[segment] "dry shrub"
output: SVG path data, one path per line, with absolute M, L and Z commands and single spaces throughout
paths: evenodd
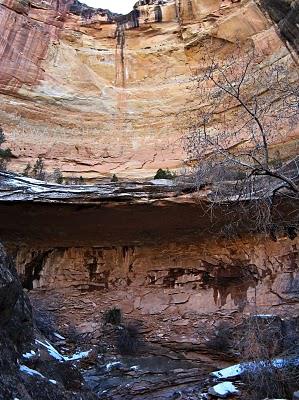
M 122 320 L 122 313 L 120 309 L 115 307 L 113 307 L 105 312 L 103 318 L 105 324 L 107 324 L 109 323 L 113 325 L 120 325 Z
M 246 385 L 248 400 L 259 400 L 265 398 L 282 398 L 291 399 L 294 391 L 298 389 L 299 375 L 298 350 L 298 336 L 292 336 L 292 342 L 289 340 L 288 333 L 286 333 L 283 321 L 279 317 L 271 316 L 253 316 L 246 321 L 243 332 L 243 335 L 239 343 L 239 346 L 245 372 L 242 379 Z
M 139 326 L 135 323 L 131 323 L 122 326 L 118 328 L 117 335 L 117 347 L 120 353 L 126 355 L 131 355 L 136 353 L 141 343 L 141 336 Z

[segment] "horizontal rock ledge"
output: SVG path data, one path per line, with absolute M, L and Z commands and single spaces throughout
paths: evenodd
M 249 203 L 242 203 L 242 216 L 240 217 L 240 203 L 226 203 L 214 205 L 212 215 L 210 208 L 211 204 L 204 192 L 200 200 L 191 194 L 183 194 L 184 190 L 191 191 L 192 187 L 179 188 L 172 181 L 136 183 L 110 183 L 91 186 L 69 186 L 46 183 L 8 173 L 0 173 L 0 240 L 9 243 L 24 245 L 63 247 L 76 246 L 122 246 L 166 242 L 180 242 L 213 239 L 213 233 L 218 235 L 225 225 L 236 219 L 241 219 L 235 230 L 235 234 L 251 233 L 254 228 L 254 217 Z M 296 205 L 286 199 L 281 204 L 279 208 L 280 215 L 285 214 L 284 221 L 292 223 L 298 214 Z

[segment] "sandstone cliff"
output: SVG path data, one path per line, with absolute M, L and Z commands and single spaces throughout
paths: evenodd
M 156 2 L 138 2 L 135 9 L 127 16 L 117 16 L 105 10 L 96 10 L 72 1 L 45 2 L 31 1 L 23 2 L 4 0 L 0 6 L 0 102 L 1 122 L 16 157 L 9 167 L 21 172 L 28 162 L 34 163 L 39 154 L 43 157 L 49 172 L 58 166 L 66 176 L 76 175 L 93 178 L 115 174 L 122 177 L 150 177 L 159 168 L 180 168 L 185 158 L 182 143 L 182 117 L 186 110 L 197 108 L 203 99 L 191 100 L 189 81 L 205 51 L 220 52 L 224 58 L 231 52 L 236 42 L 250 40 L 263 55 L 266 64 L 282 58 L 291 64 L 291 57 L 284 43 L 288 42 L 289 49 L 297 46 L 296 1 L 276 3 L 248 1 L 217 0 L 167 1 L 161 5 Z M 294 145 L 294 132 L 285 131 L 283 141 Z
M 230 201 L 211 206 L 210 195 L 213 188 L 205 184 L 195 197 L 193 185 L 172 181 L 124 181 L 97 185 L 71 186 L 51 184 L 0 171 L 0 239 L 15 258 L 17 270 L 34 306 L 42 316 L 43 327 L 33 328 L 28 300 L 22 291 L 12 266 L 0 247 L 0 273 L 1 331 L 0 350 L 8 344 L 10 365 L 8 377 L 0 376 L 7 394 L 30 400 L 37 394 L 49 399 L 95 398 L 85 387 L 81 375 L 71 362 L 78 363 L 87 383 L 96 395 L 106 399 L 205 399 L 207 394 L 206 378 L 211 371 L 239 360 L 240 355 L 231 340 L 252 316 L 268 324 L 275 323 L 295 348 L 298 338 L 298 207 L 296 198 L 278 195 L 271 236 L 257 229 L 252 203 L 245 198 L 241 205 Z M 190 79 L 196 72 L 199 62 L 207 52 L 226 60 L 239 43 L 245 48 L 250 44 L 258 51 L 263 69 L 281 59 L 292 76 L 296 68 L 298 1 L 204 0 L 140 0 L 130 14 L 123 16 L 100 9 L 93 9 L 76 1 L 0 0 L 0 119 L 14 156 L 9 166 L 16 171 L 22 171 L 27 162 L 34 163 L 39 154 L 44 158 L 47 171 L 59 167 L 65 176 L 81 175 L 89 179 L 116 175 L 126 178 L 149 178 L 159 167 L 181 169 L 185 158 L 181 138 L 186 117 L 204 103 L 204 99 L 190 96 Z M 285 126 L 277 143 L 287 156 L 297 152 L 298 131 Z M 28 327 L 28 337 L 23 339 L 30 354 L 23 353 L 9 336 L 15 324 Z M 216 346 L 212 339 L 218 338 L 222 322 L 230 325 L 224 341 Z M 17 362 L 41 373 L 37 378 L 24 375 Z M 106 318 L 110 313 L 122 316 L 116 323 Z M 60 353 L 46 341 L 44 335 L 58 345 Z M 20 308 L 27 320 L 20 321 Z M 0 364 L 5 366 L 5 361 L 0 353 Z M 78 347 L 81 353 L 71 355 Z

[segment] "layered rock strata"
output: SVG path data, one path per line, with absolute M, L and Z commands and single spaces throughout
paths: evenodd
M 43 156 L 48 172 L 59 166 L 65 176 L 82 176 L 92 179 L 103 176 L 110 176 L 114 173 L 122 177 L 152 177 L 158 168 L 181 168 L 186 157 L 181 140 L 184 123 L 182 117 L 187 111 L 194 110 L 202 104 L 203 98 L 191 100 L 190 78 L 197 69 L 200 61 L 207 51 L 224 59 L 230 55 L 238 41 L 252 43 L 268 66 L 278 59 L 284 59 L 287 65 L 291 65 L 292 58 L 284 44 L 285 39 L 296 47 L 296 12 L 297 2 L 285 2 L 282 9 L 277 1 L 274 6 L 264 1 L 262 9 L 256 1 L 194 1 L 139 2 L 129 16 L 119 16 L 102 9 L 96 10 L 72 1 L 44 2 L 16 2 L 2 1 L 0 8 L 0 108 L 1 122 L 15 156 L 10 165 L 12 169 L 22 171 L 28 162 L 33 165 L 38 155 Z M 297 136 L 285 127 L 282 141 L 290 148 Z M 278 27 L 273 26 L 272 17 Z
M 261 317 L 279 315 L 288 321 L 298 315 L 298 241 L 294 224 L 299 219 L 295 200 L 280 202 L 278 210 L 286 226 L 271 238 L 256 231 L 251 209 L 238 216 L 240 208 L 232 204 L 221 204 L 211 212 L 208 187 L 194 194 L 192 185 L 178 185 L 173 181 L 134 182 L 79 186 L 52 185 L 8 173 L 1 173 L 0 213 L 1 217 L 0 237 L 6 244 L 15 259 L 19 275 L 25 288 L 29 290 L 31 301 L 38 311 L 55 322 L 55 330 L 67 340 L 59 344 L 64 348 L 76 343 L 88 351 L 94 349 L 89 358 L 80 362 L 86 381 L 92 390 L 108 399 L 148 399 L 154 396 L 163 400 L 182 392 L 182 399 L 197 399 L 199 391 L 203 390 L 209 372 L 234 360 L 237 355 L 228 347 L 211 347 L 211 339 L 223 322 L 238 326 L 253 314 Z M 120 310 L 122 318 L 115 326 L 104 319 L 115 310 Z M 240 220 L 233 233 L 229 228 L 232 220 Z
M 169 331 L 169 326 L 178 326 L 171 333 L 171 341 L 180 340 L 181 326 L 186 328 L 184 341 L 192 342 L 200 339 L 199 320 L 221 313 L 228 316 L 237 313 L 296 312 L 298 297 L 298 245 L 294 225 L 298 217 L 298 207 L 287 203 L 279 205 L 279 216 L 285 215 L 286 229 L 271 238 L 255 232 L 250 208 L 241 218 L 231 237 L 227 228 L 240 211 L 237 206 L 223 204 L 210 215 L 209 202 L 203 190 L 201 199 L 185 193 L 172 182 L 160 181 L 144 184 L 110 184 L 99 186 L 78 186 L 72 187 L 44 184 L 37 181 L 2 173 L 2 188 L 0 206 L 3 224 L 0 233 L 1 240 L 5 241 L 15 255 L 19 273 L 26 288 L 38 290 L 51 291 L 51 301 L 58 301 L 53 308 L 66 311 L 66 318 L 77 326 L 83 322 L 82 331 L 88 320 L 97 331 L 101 313 L 107 308 L 120 307 L 128 317 L 151 322 L 153 327 L 159 321 L 163 335 Z M 76 319 L 76 313 L 71 313 L 73 298 L 80 298 L 79 293 L 84 291 L 84 299 L 94 305 Z

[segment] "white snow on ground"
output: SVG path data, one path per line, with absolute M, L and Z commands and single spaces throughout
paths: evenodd
M 174 181 L 169 179 L 155 179 L 148 182 L 152 183 L 154 185 L 171 186 L 174 186 Z
M 121 362 L 117 361 L 116 362 L 112 362 L 107 364 L 106 366 L 106 370 L 109 371 L 111 371 L 114 367 L 122 365 L 121 364 Z
M 91 350 L 88 351 L 75 353 L 75 354 L 69 357 L 68 356 L 64 356 L 65 361 L 74 361 L 87 357 L 91 351 Z
M 212 388 L 216 394 L 222 396 L 226 396 L 232 394 L 237 394 L 238 392 L 237 388 L 230 382 L 226 382 L 228 381 L 224 382 L 223 382 L 216 385 Z
M 47 341 L 45 341 L 45 343 L 39 340 L 35 340 L 36 343 L 41 345 L 46 348 L 49 354 L 54 358 L 59 361 L 63 361 L 66 359 Z
M 23 357 L 27 359 L 29 359 L 36 355 L 36 352 L 32 350 L 31 351 L 26 353 L 22 354 L 22 358 Z
M 238 376 L 243 372 L 243 368 L 240 364 L 236 364 L 218 371 L 215 371 L 210 374 L 213 376 L 219 378 L 229 378 Z
M 24 365 L 19 365 L 20 371 L 21 371 L 31 376 L 38 376 L 42 378 L 47 378 L 39 372 L 28 367 Z M 57 384 L 57 381 L 55 380 L 49 379 L 49 382 L 53 384 Z M 15 399 L 13 400 L 17 400 L 19 399 Z
M 268 314 L 256 314 L 258 315 L 254 315 L 254 317 L 267 318 L 274 318 L 275 316 L 276 315 Z
M 282 368 L 288 365 L 299 365 L 299 358 L 290 358 L 288 359 L 275 359 L 271 361 L 264 361 L 262 360 L 258 362 L 250 362 L 242 364 L 237 364 L 211 373 L 212 376 L 218 378 L 231 378 L 236 377 L 240 375 L 247 369 L 252 369 L 252 371 L 262 368 L 268 368 L 270 363 L 274 368 Z
M 273 360 L 272 365 L 277 368 L 282 368 L 288 365 L 299 366 L 299 358 L 292 358 L 290 359 L 277 359 Z
M 65 340 L 65 337 L 62 336 L 56 332 L 54 332 L 54 336 L 58 338 L 58 339 Z
M 49 354 L 54 358 L 59 361 L 76 361 L 81 359 L 87 357 L 92 350 L 78 352 L 70 356 L 64 356 L 59 353 L 48 341 L 43 342 L 39 340 L 35 340 L 36 343 L 41 345 L 46 348 Z
M 130 370 L 137 371 L 138 370 L 138 366 L 132 366 L 130 369 Z
M 40 373 L 39 372 L 28 367 L 24 365 L 20 365 L 20 371 L 21 371 L 31 376 L 38 376 L 44 378 L 46 377 Z

